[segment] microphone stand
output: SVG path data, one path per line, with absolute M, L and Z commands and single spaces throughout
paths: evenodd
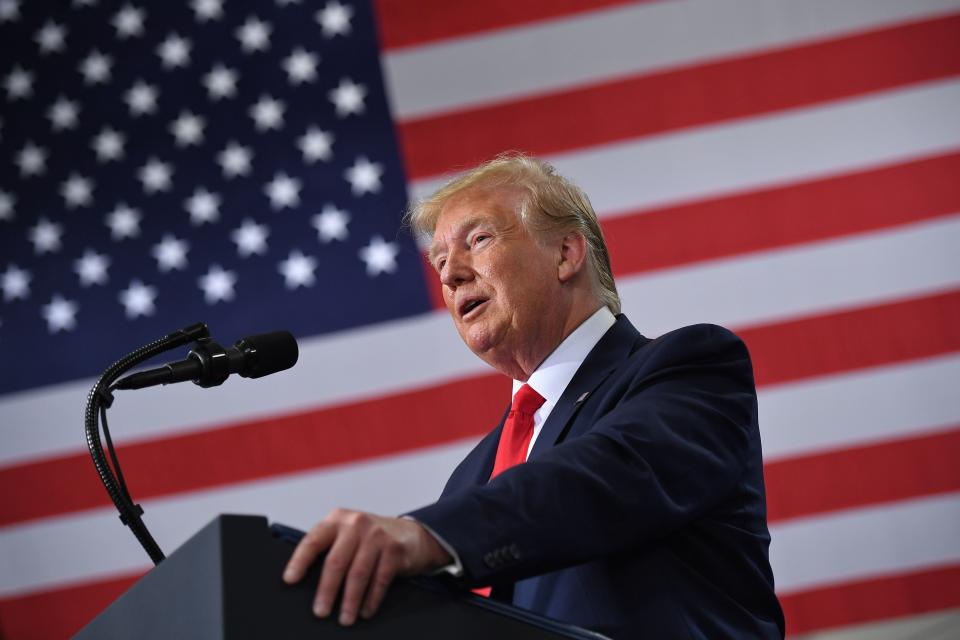
M 89 393 L 85 413 L 85 429 L 87 444 L 96 470 L 110 497 L 119 512 L 121 522 L 130 528 L 155 565 L 160 563 L 165 556 L 142 520 L 143 510 L 139 504 L 134 503 L 127 489 L 112 442 L 106 418 L 106 411 L 112 404 L 116 380 L 127 371 L 144 361 L 164 352 L 209 336 L 208 327 L 201 322 L 184 328 L 139 348 L 112 364 L 102 375 Z M 101 441 L 98 417 L 102 423 L 104 435 L 113 469 L 108 465 Z

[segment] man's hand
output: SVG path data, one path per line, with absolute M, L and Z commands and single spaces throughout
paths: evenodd
M 339 620 L 342 625 L 352 625 L 359 611 L 364 618 L 369 618 L 377 611 L 393 578 L 398 575 L 416 575 L 444 566 L 453 560 L 430 533 L 415 521 L 337 509 L 312 528 L 297 546 L 284 571 L 283 580 L 289 584 L 297 583 L 320 554 L 326 552 L 313 609 L 318 618 L 329 616 L 342 583 L 343 591 Z

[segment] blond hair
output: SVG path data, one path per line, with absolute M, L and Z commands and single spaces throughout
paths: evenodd
M 431 196 L 413 205 L 406 214 L 405 220 L 417 235 L 432 236 L 442 209 L 453 197 L 470 189 L 482 187 L 519 186 L 528 194 L 518 213 L 521 221 L 529 230 L 541 233 L 555 232 L 566 233 L 573 231 L 581 233 L 586 240 L 589 268 L 597 298 L 615 314 L 620 313 L 620 301 L 612 273 L 608 252 L 597 217 L 585 193 L 578 187 L 557 173 L 554 167 L 546 162 L 513 151 L 501 155 L 448 182 Z

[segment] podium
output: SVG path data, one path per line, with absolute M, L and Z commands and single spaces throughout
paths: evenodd
M 358 619 L 353 627 L 341 627 L 334 618 L 318 619 L 310 611 L 319 573 L 316 564 L 299 584 L 290 586 L 281 581 L 281 573 L 295 545 L 274 532 L 262 516 L 222 515 L 212 521 L 136 583 L 76 635 L 78 640 L 119 638 L 158 639 L 273 639 L 320 638 L 364 640 L 386 638 L 456 638 L 460 640 L 551 640 L 570 638 L 597 640 L 602 636 L 468 593 L 458 592 L 430 579 L 399 579 L 392 585 L 377 615 L 371 620 Z

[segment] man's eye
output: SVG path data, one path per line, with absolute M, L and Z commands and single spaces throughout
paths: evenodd
M 442 271 L 442 270 L 446 263 L 446 259 L 439 259 L 436 263 L 436 267 L 435 267 L 437 271 Z
M 474 245 L 478 244 L 490 238 L 490 236 L 485 234 L 478 234 L 478 235 L 474 237 L 473 242 Z

